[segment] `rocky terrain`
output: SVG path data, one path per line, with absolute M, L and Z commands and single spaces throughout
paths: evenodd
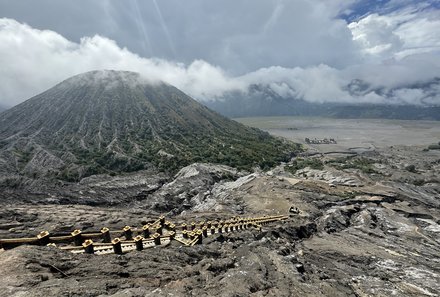
M 0 238 L 32 236 L 44 229 L 52 233 L 68 232 L 77 228 L 87 231 L 96 231 L 102 227 L 121 228 L 126 225 L 137 226 L 163 213 L 174 222 L 230 217 L 236 215 L 291 214 L 288 221 L 265 226 L 261 232 L 254 230 L 215 236 L 196 247 L 168 246 L 120 255 L 78 255 L 49 247 L 24 246 L 0 252 L 0 296 L 440 296 L 440 151 L 423 151 L 423 147 L 395 147 L 348 156 L 334 154 L 298 157 L 269 171 L 246 172 L 222 165 L 196 163 L 183 168 L 171 179 L 159 176 L 153 177 L 146 171 L 117 176 L 106 175 L 90 177 L 66 188 L 75 198 L 65 198 L 64 194 L 31 196 L 20 202 L 2 199 L 0 213 Z M 103 198 L 115 190 L 123 199 L 112 198 L 107 201 Z
M 33 98 L 0 114 L 0 238 L 32 237 L 45 229 L 52 234 L 65 234 L 77 229 L 87 232 L 99 232 L 100 228 L 121 229 L 126 225 L 139 227 L 161 215 L 176 223 L 229 218 L 235 216 L 290 215 L 288 220 L 254 229 L 211 236 L 198 246 L 186 247 L 175 243 L 121 255 L 104 255 L 76 254 L 48 246 L 21 246 L 0 251 L 0 296 L 346 296 L 438 296 L 440 291 L 440 150 L 419 146 L 397 146 L 335 152 L 305 151 L 295 144 L 225 118 L 199 104 L 172 86 L 147 80 L 132 72 L 98 71 L 76 76 Z M 429 135 L 436 135 L 436 130 L 429 130 Z

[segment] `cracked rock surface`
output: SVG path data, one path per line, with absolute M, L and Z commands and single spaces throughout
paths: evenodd
M 156 183 L 144 182 L 134 185 L 129 177 L 119 178 L 117 183 L 90 178 L 77 185 L 78 189 L 94 186 L 96 193 L 87 194 L 99 200 L 99 187 L 115 188 L 123 194 L 123 186 L 134 187 L 145 194 L 121 202 L 95 205 L 76 203 L 57 204 L 36 196 L 18 202 L 3 199 L 0 211 L 0 238 L 33 236 L 43 229 L 54 234 L 68 232 L 78 228 L 88 232 L 96 231 L 105 226 L 111 229 L 120 229 L 126 225 L 139 226 L 161 214 L 166 214 L 169 220 L 176 222 L 187 222 L 223 218 L 239 215 L 289 214 L 289 220 L 267 225 L 260 231 L 253 229 L 208 237 L 200 246 L 186 247 L 174 243 L 166 247 L 158 247 L 122 255 L 96 255 L 74 254 L 51 247 L 22 246 L 0 252 L 0 296 L 354 296 L 440 296 L 440 196 L 439 173 L 440 155 L 435 152 L 425 152 L 415 147 L 405 147 L 341 158 L 325 156 L 319 158 L 324 163 L 322 170 L 305 168 L 293 174 L 284 170 L 282 165 L 269 172 L 238 172 L 229 167 L 206 164 L 194 164 L 184 169 L 175 176 Z M 332 182 L 332 178 L 315 178 L 322 177 L 351 176 L 358 184 Z M 408 171 L 408 166 L 418 160 L 415 170 Z M 288 213 L 292 206 L 298 208 L 299 212 Z

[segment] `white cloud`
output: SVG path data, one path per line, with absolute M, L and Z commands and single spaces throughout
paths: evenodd
M 197 97 L 210 97 L 226 89 L 241 88 L 246 87 L 236 80 L 227 77 L 220 68 L 199 60 L 195 61 L 188 66 L 160 59 L 148 59 L 140 57 L 125 48 L 121 48 L 113 41 L 104 37 L 98 36 L 81 38 L 80 43 L 71 42 L 55 32 L 38 30 L 10 19 L 0 19 L 0 63 L 1 67 L 0 72 L 0 104 L 11 105 L 18 103 L 51 87 L 57 83 L 73 75 L 92 70 L 101 69 L 129 70 L 141 73 L 148 78 L 162 80 L 172 84 L 184 90 Z
M 14 105 L 51 87 L 62 80 L 79 73 L 99 69 L 128 70 L 138 72 L 147 78 L 153 80 L 162 80 L 174 85 L 199 100 L 211 100 L 219 98 L 226 92 L 237 90 L 245 93 L 250 85 L 259 84 L 267 86 L 280 96 L 300 98 L 313 102 L 350 102 L 440 104 L 440 98 L 431 94 L 438 87 L 434 86 L 428 91 L 406 86 L 416 83 L 429 80 L 435 77 L 440 77 L 440 60 L 434 52 L 412 54 L 400 59 L 389 59 L 384 62 L 377 60 L 373 63 L 356 64 L 339 69 L 323 63 L 302 67 L 289 68 L 278 66 L 266 67 L 238 76 L 232 76 L 219 67 L 202 60 L 196 60 L 187 65 L 156 58 L 143 58 L 125 48 L 121 48 L 115 41 L 98 35 L 91 37 L 84 37 L 78 43 L 70 41 L 58 33 L 47 30 L 39 30 L 11 19 L 0 19 L 0 82 L 0 105 Z M 347 85 L 356 77 L 366 82 L 370 88 L 363 93 L 355 94 L 347 89 Z M 377 35 L 376 44 L 383 44 L 388 38 Z M 376 88 L 389 89 L 388 93 L 375 92 Z M 396 43 L 392 47 L 400 49 L 403 45 Z M 395 28 L 386 34 L 395 34 Z M 280 12 L 274 11 L 274 18 Z
M 288 95 L 304 99 L 311 102 L 340 101 L 348 100 L 347 94 L 340 88 L 345 84 L 341 77 L 341 71 L 323 64 L 317 66 L 305 68 L 298 67 L 293 69 L 289 68 L 277 67 L 264 68 L 237 78 L 238 80 L 246 83 L 246 85 L 256 84 L 269 85 L 274 91 L 280 95 Z M 286 85 L 290 87 L 290 91 L 286 92 Z M 280 92 L 280 88 L 284 88 L 284 92 Z
M 200 59 L 221 67 L 234 75 L 238 75 L 264 67 L 279 65 L 286 67 L 306 66 L 324 63 L 333 67 L 344 67 L 359 58 L 345 21 L 337 17 L 340 10 L 352 4 L 355 0 L 269 0 L 265 1 L 245 0 L 223 0 L 219 2 L 207 4 L 205 0 L 129 1 L 108 0 L 96 1 L 79 0 L 73 1 L 25 0 L 26 4 L 19 1 L 0 1 L 0 16 L 6 16 L 29 24 L 35 28 L 50 29 L 73 41 L 77 42 L 84 36 L 100 35 L 116 41 L 118 45 L 147 58 L 153 57 L 182 62 L 188 65 L 193 61 Z
M 396 25 L 387 18 L 376 14 L 371 14 L 357 22 L 353 22 L 348 25 L 352 32 L 354 40 L 359 43 L 364 52 L 364 53 L 372 55 L 384 55 L 388 53 L 393 53 L 397 50 L 401 49 L 403 42 L 398 35 L 394 32 Z
M 422 3 L 410 6 L 382 15 L 376 13 L 368 15 L 363 18 L 348 25 L 353 35 L 353 40 L 358 43 L 363 52 L 371 58 L 375 58 L 381 60 L 391 58 L 401 59 L 412 54 L 432 52 L 440 52 L 440 11 L 435 9 L 431 9 Z

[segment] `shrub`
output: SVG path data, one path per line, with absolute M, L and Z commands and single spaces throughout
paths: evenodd
M 368 158 L 362 157 L 358 157 L 354 158 L 350 158 L 340 159 L 336 161 L 328 162 L 330 164 L 337 169 L 341 170 L 346 169 L 357 169 L 365 173 L 369 174 L 373 173 L 380 174 L 373 168 L 372 164 L 376 163 L 377 161 Z
M 425 183 L 424 179 L 417 179 L 412 182 L 412 183 L 417 186 L 421 186 L 425 184 Z
M 416 172 L 416 168 L 415 165 L 409 165 L 405 167 L 406 170 L 410 172 L 414 173 Z
M 307 159 L 303 159 L 300 158 L 293 160 L 292 163 L 286 166 L 286 170 L 295 175 L 296 171 L 304 168 L 309 167 L 316 170 L 322 170 L 324 167 L 324 165 L 320 159 L 315 158 Z

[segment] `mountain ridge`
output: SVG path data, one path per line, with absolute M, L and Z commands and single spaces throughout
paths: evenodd
M 271 166 L 282 160 L 286 160 L 293 151 L 299 148 L 295 145 L 275 138 L 267 133 L 235 122 L 211 110 L 197 102 L 173 86 L 160 82 L 146 80 L 136 73 L 109 70 L 88 72 L 68 79 L 48 90 L 0 114 L 0 161 L 5 171 L 32 176 L 55 176 L 60 179 L 74 181 L 93 174 L 127 172 L 155 167 L 163 171 L 172 172 L 194 162 L 210 162 L 233 166 L 242 169 L 250 169 L 254 166 Z
M 392 88 L 373 86 L 367 82 L 359 79 L 354 79 L 343 88 L 354 98 L 369 95 L 386 98 L 384 103 L 327 102 L 311 102 L 304 100 L 301 96 L 281 94 L 277 93 L 270 85 L 260 84 L 251 85 L 246 91 L 233 91 L 225 94 L 216 100 L 206 101 L 205 104 L 210 108 L 226 116 L 233 118 L 255 116 L 319 116 L 339 118 L 375 118 L 421 120 L 440 120 L 440 105 L 436 104 L 440 95 L 437 91 L 440 87 L 440 78 L 407 85 L 402 85 Z M 421 96 L 419 104 L 411 104 L 400 98 L 407 92 L 417 93 Z M 299 94 L 295 90 L 291 89 L 291 94 Z

